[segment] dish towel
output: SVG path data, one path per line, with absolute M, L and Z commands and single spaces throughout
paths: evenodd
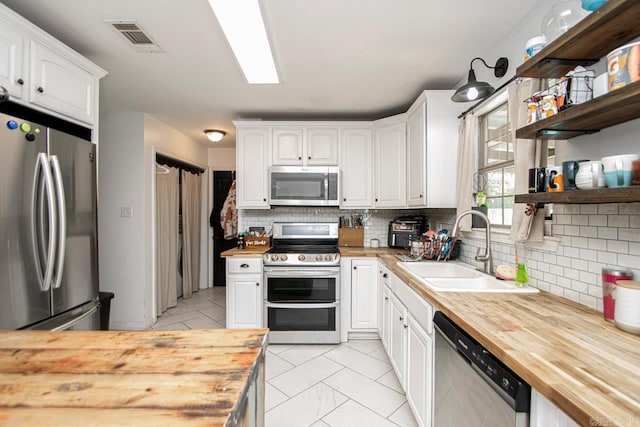
M 221 226 L 224 232 L 224 238 L 228 240 L 238 237 L 237 236 L 238 218 L 236 206 L 236 182 L 235 179 L 232 183 L 220 213 L 220 220 Z

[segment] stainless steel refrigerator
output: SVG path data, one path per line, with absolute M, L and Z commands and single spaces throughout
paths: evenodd
M 80 329 L 84 330 L 99 329 L 100 307 L 98 284 L 96 215 L 96 146 L 91 142 L 91 130 L 27 108 L 7 100 L 0 100 L 0 235 L 0 329 Z

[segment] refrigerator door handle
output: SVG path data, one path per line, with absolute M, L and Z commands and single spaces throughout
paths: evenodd
M 96 304 L 90 309 L 79 316 L 63 324 L 51 329 L 51 331 L 62 331 L 70 328 L 84 319 L 94 314 L 100 307 Z
M 59 288 L 63 277 L 64 263 L 66 251 L 66 209 L 64 187 L 59 159 L 56 155 L 50 155 L 50 161 L 52 168 L 54 181 L 56 189 L 56 196 L 58 212 L 58 237 L 57 260 L 55 264 L 55 274 L 53 277 L 53 288 Z
M 57 217 L 55 201 L 53 197 L 53 179 L 48 164 L 47 154 L 40 152 L 37 157 L 32 190 L 32 216 L 31 227 L 32 243 L 36 270 L 40 287 L 42 291 L 49 291 L 53 274 L 53 260 L 55 253 L 55 244 L 57 236 Z M 44 182 L 44 189 L 47 194 L 48 222 L 48 244 L 44 274 L 42 270 L 42 265 L 38 248 L 38 227 L 37 220 L 39 209 L 39 183 L 42 175 Z

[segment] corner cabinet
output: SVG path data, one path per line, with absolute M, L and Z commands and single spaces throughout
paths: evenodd
M 237 200 L 236 204 L 239 209 L 269 209 L 268 196 L 268 162 L 269 140 L 269 129 L 257 127 L 240 127 L 238 123 L 234 122 L 237 128 L 236 137 L 236 160 Z
M 346 128 L 341 130 L 341 157 L 340 161 L 341 179 L 341 197 L 340 208 L 369 208 L 373 206 L 373 187 L 372 183 L 373 175 L 373 141 L 372 137 L 373 133 L 371 127 L 365 127 L 361 128 Z
M 262 258 L 254 258 L 232 257 L 227 259 L 226 294 L 227 299 L 226 322 L 226 328 L 258 328 L 262 327 L 263 299 L 263 291 Z
M 636 0 L 609 0 L 600 7 L 547 46 L 540 52 L 517 68 L 516 74 L 521 77 L 550 78 L 561 77 L 577 65 L 590 65 L 599 61 L 611 51 L 629 42 L 640 36 L 640 3 Z M 569 139 L 580 135 L 598 132 L 602 129 L 632 120 L 640 117 L 640 81 L 628 85 L 586 102 L 566 109 L 550 117 L 516 130 L 516 137 L 522 139 Z
M 0 86 L 6 88 L 14 102 L 67 119 L 91 126 L 97 125 L 98 111 L 99 79 L 105 76 L 106 72 L 9 9 L 0 4 Z

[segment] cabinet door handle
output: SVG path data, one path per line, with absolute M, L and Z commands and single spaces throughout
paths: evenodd
M 404 326 L 404 329 L 407 329 L 408 326 L 406 324 L 402 326 Z
M 263 201 L 265 202 L 268 200 L 265 198 L 263 198 Z
M 354 265 L 353 270 L 357 270 L 357 266 L 355 266 Z
M 421 194 L 420 193 L 419 198 L 423 198 L 423 195 Z
M 387 273 L 384 273 L 383 276 L 383 278 L 387 278 L 388 277 Z
M 348 200 L 346 198 L 342 198 L 344 199 L 342 200 L 346 202 Z
M 403 321 L 403 317 L 401 315 L 399 318 L 400 321 Z
M 259 288 L 260 284 L 259 281 L 258 283 L 257 281 L 256 286 L 258 286 Z
M 311 160 L 313 158 L 310 156 L 308 156 L 308 160 Z
M 44 93 L 44 89 L 43 87 L 39 87 L 35 90 L 37 90 L 37 92 L 42 93 Z
M 16 81 L 19 85 L 23 85 L 24 84 L 24 80 L 22 78 L 18 78 Z
M 385 301 L 388 301 L 390 299 L 387 297 L 385 297 Z
M 242 268 L 248 268 L 249 266 L 248 264 L 244 263 L 239 266 Z
M 302 157 L 300 156 L 299 155 L 298 160 L 302 160 Z
M 378 202 L 378 198 L 376 198 L 375 201 Z

